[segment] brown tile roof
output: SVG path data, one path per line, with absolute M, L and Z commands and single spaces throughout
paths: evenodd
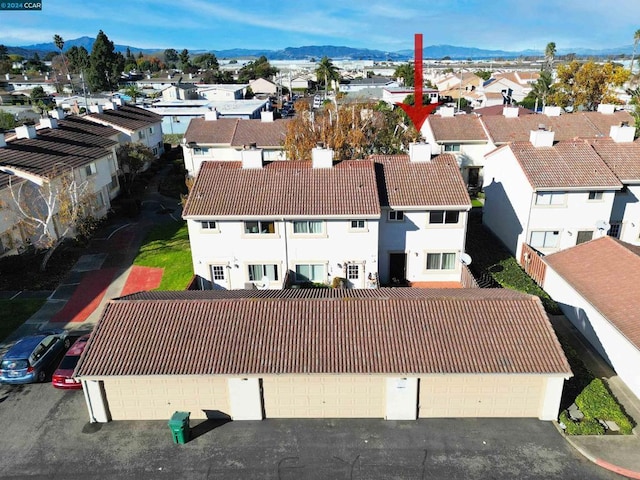
M 507 118 L 501 115 L 489 116 L 483 116 L 482 120 L 492 140 L 496 145 L 518 141 L 529 141 L 530 130 L 536 130 L 541 123 L 554 132 L 556 141 L 567 140 L 578 138 L 595 138 L 609 135 L 611 126 L 626 122 L 633 125 L 633 119 L 628 112 L 618 111 L 613 114 L 605 114 L 597 112 L 578 112 L 554 117 L 540 114 L 521 116 L 513 118 Z
M 45 128 L 38 128 L 36 138 L 30 139 L 15 139 L 7 141 L 7 146 L 0 149 L 0 165 L 8 165 L 44 178 L 54 174 L 65 166 L 76 168 L 87 164 L 95 160 L 105 157 L 118 142 L 110 139 L 108 133 L 117 134 L 118 132 L 108 127 L 98 126 L 98 128 L 86 120 L 75 117 L 71 117 L 58 122 L 58 128 L 53 129 Z
M 399 207 L 455 206 L 471 207 L 470 199 L 456 160 L 452 154 L 443 154 L 433 158 L 427 162 L 411 162 L 408 155 L 394 155 L 390 156 L 376 155 L 369 157 L 377 163 L 378 187 L 380 194 L 380 204 L 384 206 Z
M 343 374 L 513 373 L 533 374 L 570 374 L 570 368 L 538 298 L 522 294 L 508 298 L 495 298 L 481 289 L 466 289 L 454 296 L 448 296 L 449 290 L 440 291 L 440 297 L 424 298 L 400 298 L 384 296 L 363 298 L 313 298 L 189 300 L 115 300 L 109 303 L 93 333 L 76 371 L 80 377 L 96 377 L 130 375 L 204 375 Z
M 518 162 L 531 185 L 534 189 L 557 188 L 591 188 L 620 189 L 622 185 L 617 178 L 586 141 L 572 141 L 558 142 L 552 147 L 535 147 L 529 142 L 517 142 L 501 147 L 510 149 Z
M 241 162 L 204 162 L 190 193 L 183 212 L 183 217 L 202 216 L 214 218 L 231 216 L 254 217 L 308 216 L 379 217 L 380 211 L 374 163 L 366 160 L 341 161 L 328 169 L 313 169 L 310 161 L 283 161 L 267 163 L 260 169 L 243 169 Z
M 620 331 L 623 335 L 637 347 L 640 348 L 640 297 L 638 290 L 640 283 L 640 248 L 606 236 L 544 257 L 544 261 L 561 276 Z
M 623 183 L 640 182 L 640 143 L 636 142 L 629 142 L 617 143 L 609 138 L 593 139 L 589 142 L 597 153 Z
M 258 148 L 283 146 L 290 119 L 277 119 L 272 122 L 264 122 L 259 119 L 244 119 L 220 118 L 214 122 L 203 118 L 196 118 L 191 120 L 185 134 L 186 142 L 195 142 L 200 145 L 227 145 L 240 147 L 256 143 Z
M 103 111 L 103 113 L 92 113 L 87 115 L 88 119 L 116 126 L 133 131 L 160 123 L 162 122 L 162 117 L 154 113 L 139 107 L 128 105 L 119 106 L 117 110 L 108 109 Z
M 493 105 L 493 106 L 478 108 L 473 110 L 473 113 L 478 114 L 484 116 L 489 116 L 498 115 L 502 116 L 505 105 Z M 517 105 L 519 116 L 527 115 L 531 115 L 535 113 L 533 111 Z M 502 96 L 499 92 L 497 95 Z
M 458 115 L 451 117 L 443 117 L 439 115 L 430 115 L 427 120 L 433 132 L 437 142 L 481 142 L 486 143 L 488 139 L 481 122 L 480 118 L 476 115 Z

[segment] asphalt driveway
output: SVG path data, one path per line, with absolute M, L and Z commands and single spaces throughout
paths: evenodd
M 0 386 L 0 477 L 4 479 L 179 479 L 276 479 L 280 480 L 309 479 L 411 479 L 611 479 L 619 477 L 590 463 L 571 448 L 550 423 L 533 420 L 444 419 L 409 422 L 374 420 L 267 420 L 261 422 L 232 422 L 223 424 L 191 422 L 196 437 L 185 445 L 173 445 L 166 421 L 113 422 L 106 424 L 89 424 L 82 391 L 63 391 L 54 389 L 48 383 L 22 386 Z

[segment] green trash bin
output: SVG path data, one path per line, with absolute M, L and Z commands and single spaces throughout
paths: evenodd
M 189 421 L 190 419 L 190 412 L 175 412 L 167 423 L 171 430 L 174 443 L 179 444 L 184 444 L 189 441 L 190 431 Z

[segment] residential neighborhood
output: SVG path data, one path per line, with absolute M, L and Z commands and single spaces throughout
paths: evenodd
M 51 46 L 0 47 L 0 312 L 0 421 L 7 426 L 0 469 L 11 478 L 39 478 L 51 474 L 83 479 L 91 454 L 101 469 L 94 478 L 210 478 L 429 478 L 530 478 L 640 478 L 640 294 L 640 98 L 636 32 L 631 56 L 558 54 L 554 41 L 536 55 L 429 58 L 416 33 L 414 59 L 406 51 L 358 52 L 358 58 L 336 55 L 341 47 L 308 47 L 312 54 L 199 50 L 145 49 L 113 43 L 102 29 L 87 47 L 53 34 Z

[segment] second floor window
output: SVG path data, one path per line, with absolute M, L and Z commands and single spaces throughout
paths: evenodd
M 364 220 L 352 220 L 350 223 L 350 228 L 353 230 L 365 230 L 366 228 L 366 221 Z
M 245 221 L 244 224 L 244 234 L 275 234 L 275 223 L 272 221 Z
M 196 155 L 207 155 L 209 152 L 209 148 L 205 147 L 197 147 L 193 149 L 193 154 Z
M 444 147 L 444 151 L 447 152 L 459 152 L 460 150 L 460 144 L 445 144 Z
M 217 230 L 217 222 L 215 221 L 201 221 L 201 228 L 204 230 Z
M 535 201 L 536 205 L 565 205 L 565 192 L 537 192 Z
M 437 211 L 429 211 L 429 224 L 457 224 L 459 220 L 459 211 L 448 211 L 441 210 Z
M 530 245 L 535 248 L 554 248 L 558 245 L 559 237 L 559 231 L 535 231 L 531 233 Z
M 87 177 L 91 176 L 97 173 L 97 169 L 95 163 L 92 162 L 92 163 L 86 165 L 85 168 L 85 173 Z
M 403 211 L 395 210 L 390 210 L 388 214 L 388 220 L 391 221 L 404 221 L 404 213 Z
M 322 234 L 322 221 L 293 221 L 293 232 L 296 234 Z
M 591 200 L 602 200 L 603 198 L 603 191 L 590 191 L 588 195 L 588 199 Z

